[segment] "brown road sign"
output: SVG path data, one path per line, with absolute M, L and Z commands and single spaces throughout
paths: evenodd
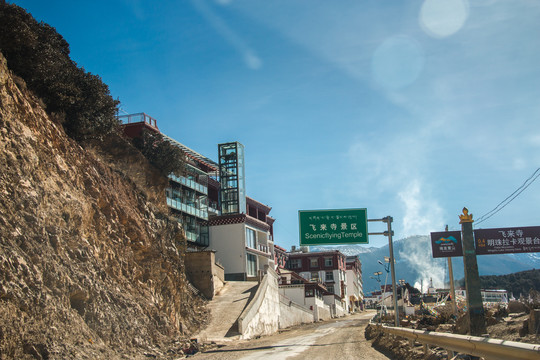
M 520 253 L 540 252 L 540 226 L 532 227 L 516 227 L 508 228 L 480 229 L 474 230 L 475 243 L 476 247 L 476 254 L 480 255 L 491 254 Z
M 432 248 L 433 258 L 448 257 L 456 257 L 463 256 L 462 250 L 461 233 L 460 231 L 447 231 L 443 232 L 431 232 L 431 242 Z

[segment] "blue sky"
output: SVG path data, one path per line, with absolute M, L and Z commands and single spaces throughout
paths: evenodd
M 272 207 L 276 243 L 287 248 L 298 243 L 297 210 L 319 209 L 366 208 L 370 219 L 392 215 L 396 239 L 445 229 L 460 229 L 458 216 L 465 205 L 477 217 L 489 211 L 513 191 L 540 166 L 540 2 L 529 0 L 430 0 L 422 1 L 338 0 L 265 0 L 63 1 L 11 1 L 29 11 L 35 17 L 55 27 L 70 43 L 73 59 L 91 73 L 100 75 L 127 113 L 145 112 L 157 119 L 161 131 L 206 156 L 216 159 L 218 142 L 238 141 L 246 145 L 246 184 L 248 195 Z M 534 183 L 507 207 L 478 227 L 539 226 L 540 182 Z M 383 236 L 371 236 L 370 246 L 382 246 L 388 242 Z M 370 232 L 384 231 L 384 223 L 370 223 Z

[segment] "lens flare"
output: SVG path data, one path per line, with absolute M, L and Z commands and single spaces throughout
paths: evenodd
M 372 73 L 375 81 L 384 87 L 390 90 L 396 90 L 412 84 L 416 80 L 423 68 L 425 60 L 421 45 L 415 40 L 407 36 L 400 35 L 386 39 L 375 51 L 372 58 Z
M 469 14 L 469 5 L 467 0 L 425 0 L 420 11 L 419 21 L 420 25 L 425 32 L 432 37 L 441 38 L 447 37 L 456 33 L 464 26 Z

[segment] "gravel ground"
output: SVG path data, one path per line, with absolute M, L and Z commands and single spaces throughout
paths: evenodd
M 192 356 L 194 360 L 205 359 L 263 359 L 267 360 L 278 359 L 301 359 L 320 360 L 337 359 L 362 359 L 379 360 L 391 358 L 376 350 L 372 347 L 370 342 L 365 339 L 364 332 L 369 320 L 374 315 L 371 311 L 325 322 L 304 325 L 291 328 L 276 334 L 248 341 L 238 342 L 225 347 L 210 349 Z

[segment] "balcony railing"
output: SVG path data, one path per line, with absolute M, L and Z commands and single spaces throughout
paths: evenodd
M 208 212 L 214 215 L 220 215 L 220 210 L 217 203 L 211 202 L 209 202 L 208 207 Z
M 265 253 L 270 254 L 269 247 L 266 245 L 262 244 L 258 244 L 258 250 Z
M 259 244 L 254 247 L 253 247 L 250 245 L 246 245 L 246 250 L 250 251 L 255 254 L 262 255 L 269 258 L 272 256 L 270 252 L 270 250 L 269 246 L 263 244 Z
M 206 195 L 208 194 L 208 190 L 207 186 L 200 184 L 193 180 L 188 179 L 184 177 L 179 177 L 172 174 L 168 176 L 170 179 L 187 187 L 204 194 Z
M 186 230 L 185 232 L 186 238 L 187 240 L 203 246 L 208 246 L 208 234 L 198 234 L 198 233 Z
M 185 204 L 178 200 L 167 198 L 167 205 L 175 209 L 183 212 L 200 218 L 204 220 L 208 220 L 208 212 L 204 210 L 201 210 L 189 205 Z

